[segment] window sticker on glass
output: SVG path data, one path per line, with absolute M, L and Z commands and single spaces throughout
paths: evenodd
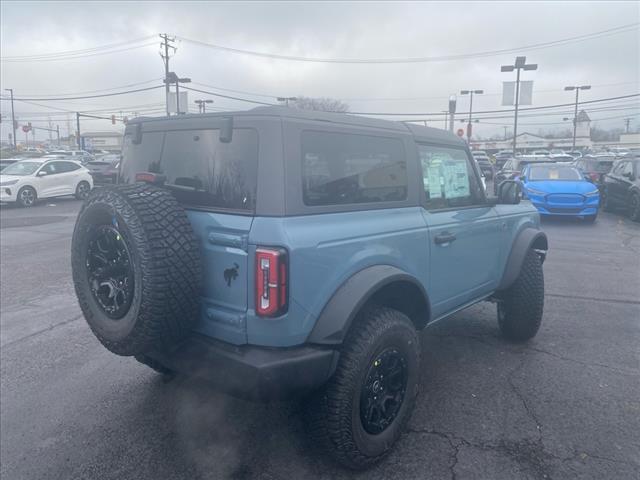
M 444 187 L 446 198 L 450 199 L 455 198 L 466 197 L 470 195 L 468 172 L 465 161 L 453 160 L 443 163 L 443 170 L 445 182 Z

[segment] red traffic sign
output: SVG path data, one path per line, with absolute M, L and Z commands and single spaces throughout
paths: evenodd
M 464 130 L 460 128 L 460 129 L 456 130 L 458 131 L 456 132 L 459 137 L 463 137 L 464 135 Z
M 32 127 L 29 125 L 23 125 L 22 128 L 23 132 L 28 133 L 30 131 Z

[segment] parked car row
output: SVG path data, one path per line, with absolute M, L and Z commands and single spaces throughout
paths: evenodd
M 522 186 L 523 196 L 528 198 L 542 215 L 567 215 L 581 217 L 588 221 L 595 221 L 600 207 L 607 211 L 621 210 L 627 213 L 632 220 L 640 222 L 640 156 L 633 155 L 618 157 L 611 153 L 587 154 L 573 161 L 567 161 L 566 155 L 551 155 L 547 157 L 540 157 L 535 155 L 523 156 L 508 159 L 494 177 L 494 194 L 498 193 L 499 185 L 506 180 L 518 180 Z
M 43 157 L 22 160 L 15 162 L 4 169 L 0 175 L 0 201 L 14 203 L 24 207 L 33 206 L 40 199 L 70 195 L 74 195 L 79 199 L 85 199 L 94 185 L 93 177 L 87 168 L 77 161 L 57 158 Z

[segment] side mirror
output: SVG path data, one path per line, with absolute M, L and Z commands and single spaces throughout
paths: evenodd
M 499 184 L 498 189 L 498 204 L 510 204 L 514 205 L 520 203 L 521 193 L 521 186 L 519 181 L 511 180 L 505 180 Z
M 42 177 L 47 175 L 48 173 L 46 171 L 42 170 L 37 173 L 37 174 L 38 177 Z

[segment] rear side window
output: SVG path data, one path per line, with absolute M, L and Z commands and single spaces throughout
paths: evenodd
M 124 183 L 135 183 L 137 173 L 148 172 L 158 175 L 161 183 L 172 191 L 180 203 L 187 206 L 207 208 L 236 210 L 253 212 L 255 208 L 257 183 L 258 135 L 254 129 L 234 129 L 232 141 L 228 143 L 219 142 L 219 129 L 211 130 L 188 130 L 144 133 L 141 144 L 134 144 L 130 136 L 125 136 L 120 180 Z
M 428 210 L 469 206 L 482 203 L 482 196 L 479 190 L 479 186 L 469 158 L 466 151 L 458 149 L 425 145 L 419 145 L 418 147 L 422 170 L 423 182 Z
M 302 133 L 302 162 L 303 200 L 306 206 L 336 205 L 380 202 L 401 201 L 406 199 L 408 187 L 407 166 L 403 145 L 399 139 L 361 135 L 326 132 L 307 131 Z

